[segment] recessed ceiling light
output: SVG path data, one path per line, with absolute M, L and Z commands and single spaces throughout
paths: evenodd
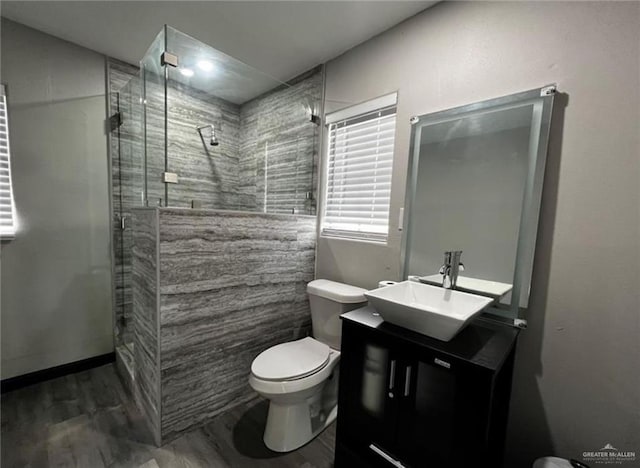
M 180 71 L 181 74 L 186 77 L 191 77 L 194 75 L 194 71 L 190 69 L 186 68 L 181 68 Z
M 204 71 L 209 71 L 213 70 L 214 66 L 215 65 L 211 62 L 207 60 L 202 60 L 197 63 L 198 67 Z

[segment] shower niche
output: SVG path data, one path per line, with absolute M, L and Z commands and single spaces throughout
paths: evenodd
M 156 37 L 138 66 L 108 59 L 110 145 L 112 188 L 115 302 L 114 320 L 117 364 L 124 381 L 131 385 L 135 377 L 135 340 L 132 281 L 133 212 L 139 208 L 193 209 L 194 213 L 216 210 L 273 215 L 315 215 L 318 155 L 321 136 L 320 121 L 324 71 L 318 66 L 284 83 L 169 26 L 165 26 Z

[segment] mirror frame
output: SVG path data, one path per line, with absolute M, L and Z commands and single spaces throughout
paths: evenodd
M 509 322 L 517 326 L 525 326 L 524 315 L 529 303 L 531 279 L 532 275 L 547 153 L 553 104 L 557 85 L 551 84 L 543 87 L 445 110 L 413 117 L 410 121 L 412 126 L 405 198 L 405 211 L 401 251 L 401 268 L 403 280 L 408 279 L 408 258 L 410 254 L 412 219 L 412 207 L 416 205 L 415 194 L 416 194 L 420 145 L 422 128 L 428 125 L 456 120 L 462 117 L 483 111 L 513 108 L 533 104 L 532 135 L 538 132 L 538 139 L 530 138 L 528 162 L 529 168 L 525 185 L 518 238 L 511 304 L 494 304 L 483 311 L 492 315 L 500 321 Z M 521 298 L 526 298 L 526 305 L 520 306 Z

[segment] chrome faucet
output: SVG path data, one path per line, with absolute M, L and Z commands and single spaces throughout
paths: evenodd
M 464 271 L 464 264 L 459 261 L 463 251 L 446 251 L 444 254 L 444 263 L 440 269 L 439 273 L 444 276 L 442 286 L 447 289 L 455 289 L 456 287 L 459 271 Z

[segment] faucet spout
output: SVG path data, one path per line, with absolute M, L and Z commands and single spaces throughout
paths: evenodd
M 443 275 L 443 281 L 442 286 L 446 289 L 456 289 L 459 271 L 464 271 L 464 265 L 460 261 L 462 251 L 446 251 L 444 254 L 444 263 L 441 268 L 439 273 Z

